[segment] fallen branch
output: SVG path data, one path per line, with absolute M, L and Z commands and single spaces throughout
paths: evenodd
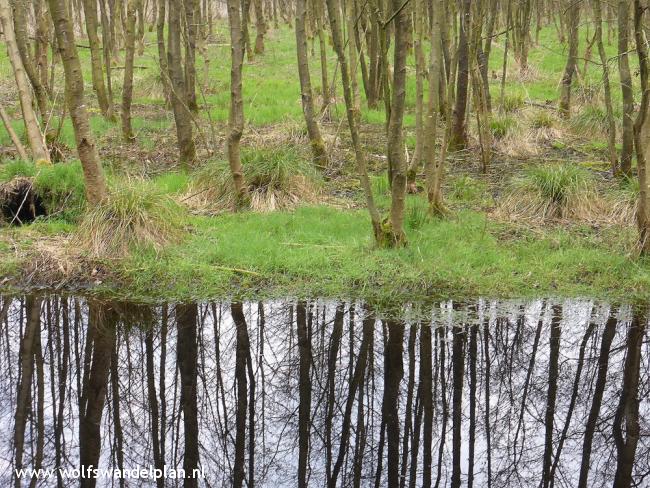
M 527 100 L 525 100 L 524 103 L 531 106 L 557 111 L 557 107 L 555 105 L 551 104 L 544 104 Z
M 252 271 L 238 268 L 232 268 L 223 266 L 213 265 L 212 266 L 213 268 L 225 271 L 229 271 L 231 272 L 244 274 L 248 274 L 256 276 L 262 276 L 262 274 L 257 272 Z
M 135 69 L 149 69 L 149 66 L 135 65 L 132 67 Z M 123 66 L 111 66 L 111 69 L 122 70 L 126 68 Z

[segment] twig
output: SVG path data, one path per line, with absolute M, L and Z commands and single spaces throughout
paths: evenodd
M 340 245 L 325 245 L 319 244 L 305 243 L 301 243 L 283 242 L 282 245 L 298 247 L 305 247 L 309 246 L 316 247 L 328 248 L 337 249 L 341 249 L 345 247 L 346 246 Z
M 221 270 L 234 272 L 237 273 L 248 274 L 256 276 L 262 276 L 262 274 L 253 271 L 237 268 L 232 268 L 223 266 L 213 265 L 212 266 L 213 268 Z

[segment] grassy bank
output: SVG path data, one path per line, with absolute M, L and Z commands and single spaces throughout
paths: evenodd
M 293 296 L 357 297 L 380 302 L 384 301 L 437 298 L 564 296 L 584 296 L 620 300 L 641 300 L 649 298 L 650 272 L 647 263 L 625 254 L 631 235 L 619 229 L 603 233 L 589 227 L 528 229 L 492 221 L 479 211 L 461 210 L 448 220 L 418 220 L 416 211 L 410 212 L 409 247 L 397 250 L 374 250 L 366 212 L 321 206 L 299 208 L 290 212 L 228 214 L 215 217 L 191 217 L 185 238 L 161 251 L 141 247 L 123 260 L 79 260 L 82 264 L 67 285 L 101 294 L 142 300 Z M 39 284 L 38 265 L 66 282 L 55 262 L 47 264 L 38 250 L 38 241 L 54 246 L 66 242 L 62 237 L 75 230 L 73 225 L 51 222 L 32 225 L 5 233 L 0 244 L 0 278 L 5 288 Z
M 602 107 L 601 73 L 594 63 L 585 63 L 575 92 L 573 117 L 564 121 L 554 110 L 566 56 L 553 27 L 545 27 L 530 54 L 531 69 L 523 76 L 510 55 L 502 110 L 498 110 L 504 38 L 502 34 L 494 39 L 490 84 L 496 114 L 491 122 L 494 161 L 486 174 L 480 174 L 474 122 L 470 117 L 471 150 L 449 155 L 444 193 L 451 212 L 444 220 L 426 218 L 424 195 L 408 196 L 407 231 L 409 246 L 398 250 L 375 250 L 355 173 L 340 89 L 320 123 L 332 162 L 325 176 L 314 178 L 306 168 L 312 164 L 302 116 L 293 31 L 283 26 L 268 33 L 266 54 L 246 63 L 244 89 L 246 127 L 242 145 L 247 178 L 261 190 L 275 185 L 279 174 L 294 189 L 283 194 L 255 192 L 261 211 L 273 204 L 276 211 L 229 213 L 233 197 L 218 192 L 231 186 L 223 151 L 229 102 L 229 69 L 214 62 L 229 59 L 226 26 L 222 23 L 197 58 L 201 107 L 196 117 L 199 160 L 186 172 L 179 172 L 173 116 L 165 106 L 156 59 L 155 35 L 151 33 L 134 78 L 133 126 L 137 134 L 134 144 L 123 143 L 119 123 L 103 120 L 91 89 L 86 91 L 91 126 L 112 191 L 120 191 L 133 182 L 147 186 L 147 192 L 121 193 L 121 202 L 132 216 L 147 203 L 164 211 L 160 221 L 179 210 L 180 230 L 161 247 L 141 246 L 137 234 L 110 258 L 94 256 L 78 242 L 85 213 L 83 178 L 75 158 L 73 130 L 67 118 L 60 124 L 61 106 L 55 112 L 50 125 L 57 129 L 62 162 L 38 173 L 27 163 L 0 161 L 0 185 L 15 176 L 32 178 L 35 190 L 43 197 L 49 216 L 25 227 L 0 227 L 0 292 L 21 288 L 66 288 L 142 300 L 244 297 L 302 296 L 357 297 L 380 301 L 434 298 L 585 296 L 619 300 L 647 300 L 650 296 L 650 263 L 635 256 L 634 188 L 607 175 L 607 126 Z M 361 129 L 376 196 L 384 213 L 387 206 L 384 111 L 363 109 Z M 0 51 L 0 84 L 7 94 L 7 107 L 19 136 L 24 136 L 8 60 Z M 404 136 L 411 155 L 415 145 L 415 77 L 408 79 Z M 317 103 L 322 92 L 316 48 L 311 67 Z M 98 237 L 92 247 L 102 248 L 107 236 L 116 236 L 110 227 L 95 235 L 92 226 L 85 234 Z M 85 79 L 90 80 L 88 50 L 80 50 Z M 614 90 L 614 112 L 621 113 L 620 90 Z M 62 91 L 61 65 L 55 70 L 55 88 Z M 110 213 L 96 215 L 92 225 L 100 226 Z M 8 136 L 0 130 L 0 146 L 10 146 Z M 551 163 L 567 170 L 560 171 L 537 168 Z M 615 56 L 616 45 L 607 44 L 607 55 Z M 613 87 L 618 83 L 618 70 L 611 70 Z M 328 49 L 330 72 L 336 57 Z M 299 171 L 306 180 L 290 181 Z M 206 60 L 213 60 L 208 70 L 201 70 Z M 414 70 L 413 55 L 409 55 L 409 69 Z M 116 101 L 122 87 L 115 82 Z M 159 195 L 172 199 L 160 205 Z M 295 209 L 294 196 L 303 204 Z M 587 36 L 581 35 L 581 53 Z

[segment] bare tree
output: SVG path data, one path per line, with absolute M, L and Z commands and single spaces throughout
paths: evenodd
M 296 12 L 295 29 L 299 78 L 301 87 L 301 97 L 303 112 L 312 150 L 313 160 L 316 167 L 323 169 L 328 166 L 326 150 L 315 115 L 311 82 L 308 60 L 307 39 L 305 30 L 306 18 L 306 10 L 307 4 L 306 0 L 296 0 Z
M 181 57 L 181 16 L 183 7 L 181 0 L 170 0 L 168 6 L 168 32 L 167 65 L 169 72 L 170 87 L 172 107 L 174 114 L 179 152 L 179 160 L 182 166 L 187 167 L 196 159 L 196 151 L 193 136 L 191 113 L 187 102 L 187 92 L 185 75 Z
M 404 230 L 404 218 L 407 178 L 404 146 L 403 123 L 406 93 L 406 60 L 408 47 L 409 17 L 404 9 L 402 0 L 392 0 L 394 23 L 394 59 L 393 82 L 393 94 L 387 128 L 388 134 L 387 154 L 389 164 L 391 183 L 391 203 L 390 216 L 383 224 L 382 244 L 391 247 L 398 247 L 406 244 L 406 236 Z
M 467 137 L 466 116 L 468 100 L 469 74 L 471 60 L 469 54 L 469 40 L 471 25 L 471 0 L 460 0 L 460 20 L 459 24 L 460 30 L 459 35 L 457 56 L 458 60 L 458 67 L 455 105 L 453 113 L 452 130 L 450 142 L 450 148 L 457 149 L 464 149 L 467 144 Z
M 639 248 L 642 255 L 650 254 L 650 139 L 650 88 L 649 81 L 650 71 L 643 18 L 645 8 L 639 1 L 635 0 L 634 17 L 636 44 L 636 49 L 638 54 L 642 96 L 640 110 L 634 125 L 634 137 L 637 159 L 637 166 L 639 185 L 639 192 L 636 217 L 639 234 Z
M 246 478 L 245 473 L 245 451 L 246 419 L 248 402 L 247 391 L 248 390 L 246 372 L 247 357 L 249 353 L 249 340 L 246 321 L 241 303 L 231 303 L 231 311 L 237 330 L 235 375 L 237 388 L 236 423 L 235 456 L 233 470 L 233 488 L 241 488 L 244 484 Z
M 340 67 L 348 124 L 354 149 L 357 171 L 364 193 L 376 242 L 380 243 L 384 242 L 382 225 L 378 209 L 375 204 L 366 163 L 366 155 L 361 143 L 353 96 L 350 79 L 350 72 L 344 48 L 339 2 L 335 0 L 326 0 L 333 45 L 336 52 Z
M 602 75 L 604 95 L 604 99 L 607 117 L 608 148 L 608 152 L 612 174 L 616 174 L 618 170 L 618 157 L 616 145 L 616 128 L 612 100 L 611 87 L 609 73 L 609 62 L 604 45 L 602 31 L 602 11 L 601 0 L 591 0 L 592 9 L 594 17 L 595 27 L 595 39 L 597 46 L 602 67 Z
M 101 421 L 106 395 L 112 353 L 115 347 L 116 333 L 116 318 L 114 309 L 92 301 L 89 305 L 89 327 L 94 329 L 85 352 L 85 361 L 83 389 L 79 410 L 79 464 L 86 469 L 97 467 L 100 456 L 101 442 Z M 96 484 L 96 478 L 86 477 L 80 480 L 80 488 L 94 488 Z
M 310 365 L 312 360 L 311 343 L 311 332 L 308 328 L 306 316 L 306 306 L 305 302 L 298 302 L 297 309 L 296 325 L 297 329 L 300 364 L 299 369 L 299 450 L 298 473 L 298 488 L 307 488 L 307 471 L 309 452 L 310 419 L 312 386 L 311 388 Z
M 569 0 L 569 4 L 567 9 L 569 26 L 569 49 L 564 72 L 561 82 L 559 109 L 561 116 L 567 118 L 570 116 L 571 87 L 576 70 L 579 41 L 580 1 Z
M 114 117 L 112 103 L 108 96 L 106 86 L 104 82 L 103 65 L 101 45 L 98 35 L 98 25 L 97 0 L 83 0 L 86 31 L 90 48 L 91 62 L 91 72 L 93 88 L 95 92 L 100 110 L 105 117 L 111 121 Z M 106 37 L 110 35 L 110 32 L 101 32 L 106 43 Z
M 229 117 L 229 129 L 227 141 L 227 149 L 230 168 L 232 174 L 236 192 L 236 207 L 245 207 L 248 203 L 248 188 L 246 184 L 240 154 L 240 141 L 243 133 L 244 123 L 242 92 L 242 69 L 245 45 L 245 40 L 242 30 L 242 22 L 246 24 L 246 16 L 242 21 L 241 8 L 242 4 L 246 8 L 246 3 L 238 0 L 227 0 L 228 16 L 231 44 L 230 106 Z
M 198 488 L 198 479 L 193 475 L 193 471 L 199 467 L 199 450 L 198 445 L 199 441 L 197 395 L 197 324 L 198 306 L 195 302 L 191 304 L 176 304 L 176 317 L 178 334 L 177 351 L 177 359 L 181 382 L 181 396 L 180 400 L 183 413 L 184 448 L 183 467 L 187 476 L 184 481 L 184 488 Z
M 108 192 L 102 168 L 90 129 L 88 111 L 84 99 L 84 88 L 82 72 L 73 31 L 73 26 L 64 0 L 48 0 L 51 15 L 55 29 L 57 43 L 64 67 L 67 102 L 75 134 L 77 150 L 83 169 L 85 181 L 86 198 L 91 205 L 96 205 L 107 197 Z
M 635 311 L 632 322 L 628 328 L 626 345 L 627 349 L 623 372 L 623 383 L 618 406 L 615 413 L 613 433 L 617 454 L 617 461 L 613 487 L 618 488 L 628 488 L 633 486 L 632 474 L 634 466 L 635 456 L 640 434 L 639 411 L 639 378 L 641 358 L 641 349 L 647 320 L 646 316 Z M 642 9 L 640 0 L 635 0 L 635 9 Z M 642 15 L 642 12 L 637 12 L 637 15 Z
M 122 105 L 121 116 L 123 137 L 126 142 L 135 142 L 131 121 L 131 108 L 133 88 L 133 73 L 134 69 L 136 16 L 139 3 L 143 0 L 127 0 L 125 35 L 125 62 L 122 95 Z
M 633 117 L 634 109 L 634 101 L 631 75 L 628 54 L 630 33 L 629 18 L 631 1 L 627 0 L 619 0 L 618 5 L 618 63 L 622 97 L 623 101 L 622 140 L 622 146 L 620 158 L 620 173 L 627 176 L 631 175 L 632 167 L 632 160 L 634 149 L 634 121 Z
M 25 67 L 19 52 L 13 25 L 11 10 L 8 0 L 0 0 L 0 20 L 2 25 L 7 51 L 13 70 L 17 88 L 22 111 L 24 123 L 33 158 L 38 164 L 50 164 L 50 157 L 39 124 L 38 119 L 32 105 L 31 85 L 26 75 Z

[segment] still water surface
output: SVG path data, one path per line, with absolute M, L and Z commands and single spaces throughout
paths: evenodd
M 149 306 L 54 296 L 0 297 L 0 487 L 93 487 L 297 487 L 609 487 L 650 486 L 650 342 L 645 311 L 588 301 L 477 301 L 473 303 L 442 302 L 427 306 L 405 305 L 402 311 L 389 318 L 360 303 L 323 301 L 219 302 Z M 31 469 L 40 470 L 40 479 L 28 476 Z

